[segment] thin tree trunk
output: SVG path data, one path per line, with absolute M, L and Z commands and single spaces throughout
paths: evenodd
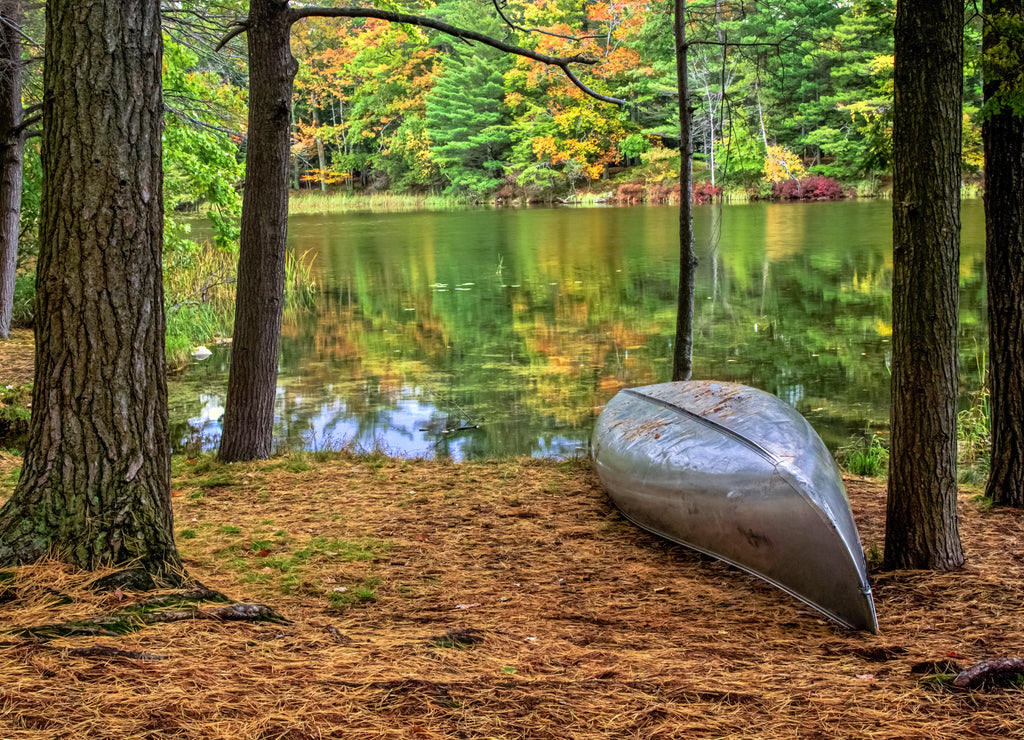
M 957 521 L 956 435 L 958 294 L 960 215 L 961 112 L 964 8 L 962 0 L 900 0 L 895 23 L 895 55 L 893 237 L 894 262 L 893 285 L 892 432 L 885 554 L 886 568 L 955 569 L 964 562 Z
M 692 111 L 689 102 L 688 67 L 687 59 L 688 45 L 686 38 L 685 22 L 686 0 L 674 0 L 674 24 L 680 131 L 680 181 L 679 226 L 680 260 L 676 333 L 673 354 L 673 380 L 688 380 L 692 374 L 692 355 L 695 277 L 697 262 L 694 250 L 692 215 Z
M 983 124 L 985 162 L 986 265 L 987 269 L 992 443 L 990 473 L 985 492 L 1000 504 L 1024 508 L 1024 337 L 1024 117 L 1016 113 L 1005 98 L 1006 93 L 1022 93 L 1013 77 L 1020 72 L 1015 66 L 1003 69 L 993 64 L 986 69 L 985 96 L 990 113 Z M 991 56 L 997 45 L 1012 53 L 1003 58 L 1024 58 L 1024 32 L 1010 30 L 1009 20 L 1016 20 L 1018 30 L 1024 27 L 1024 0 L 985 0 L 983 44 L 986 55 Z
M 162 123 L 160 2 L 156 0 L 52 0 L 47 4 L 42 155 L 43 203 L 37 276 L 35 377 L 29 438 L 19 484 L 0 514 L 0 562 L 26 562 L 52 554 L 82 568 L 132 562 L 171 583 L 181 579 L 181 566 L 173 541 L 164 339 L 164 314 L 161 258 L 163 226 L 161 144 Z
M 760 128 L 762 135 L 763 144 L 767 154 L 768 148 L 768 143 L 764 121 L 764 117 L 759 91 L 755 88 L 759 116 Z
M 315 142 L 318 158 L 318 164 L 320 172 L 320 187 L 322 192 L 326 192 L 326 183 L 325 179 L 326 173 L 326 161 L 325 150 L 322 138 L 318 134 L 315 138 Z M 317 104 L 315 96 L 313 96 L 311 103 L 313 125 L 315 130 L 319 130 L 319 118 L 316 106 Z
M 219 458 L 228 461 L 268 458 L 272 451 L 274 410 L 281 320 L 283 311 L 288 205 L 288 188 L 292 91 L 297 64 L 290 51 L 290 18 L 287 2 L 280 0 L 253 0 L 250 5 L 248 37 L 250 91 L 247 165 L 241 227 L 235 322 L 228 387 Z
M 0 114 L 0 338 L 8 338 L 11 329 L 17 262 L 23 169 L 24 135 L 20 128 L 22 120 L 22 103 L 21 99 L 23 66 L 21 59 L 22 45 L 20 36 L 23 19 L 21 0 L 0 0 Z

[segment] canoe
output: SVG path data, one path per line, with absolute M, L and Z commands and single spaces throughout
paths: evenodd
M 877 621 L 861 543 L 838 468 L 817 433 L 795 409 L 769 393 L 735 383 L 707 381 L 685 381 L 621 390 L 606 406 L 597 420 L 593 440 L 593 455 L 602 484 L 624 516 L 637 525 L 664 538 L 721 559 L 767 581 L 846 627 L 877 632 Z

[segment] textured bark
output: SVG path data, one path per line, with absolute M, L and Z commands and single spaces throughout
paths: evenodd
M 991 113 L 983 125 L 985 164 L 986 265 L 987 269 L 992 445 L 990 473 L 985 492 L 999 504 L 1024 508 L 1024 347 L 1024 118 L 1002 102 L 1006 92 L 1024 96 L 1024 91 L 1012 89 L 1014 70 L 987 69 L 984 94 Z M 1016 36 L 1003 34 L 1004 24 L 997 20 L 999 14 L 1006 14 L 1024 23 L 1024 0 L 987 0 L 984 4 L 985 25 L 983 43 L 986 53 L 1001 44 L 1007 45 L 1019 61 L 1024 58 L 1024 40 L 1019 29 Z
M 293 80 L 298 66 L 290 51 L 290 27 L 292 20 L 286 0 L 251 0 L 247 30 L 250 88 L 246 178 L 241 227 L 235 322 L 228 387 L 219 456 L 225 462 L 269 457 L 272 451 L 274 410 L 281 320 L 283 307 L 287 226 L 291 107 Z
M 19 35 L 23 20 L 21 0 L 0 0 L 0 104 L 0 338 L 8 338 L 11 326 L 17 261 L 23 168 L 24 135 L 20 128 L 22 120 L 22 104 L 21 100 L 23 65 L 21 59 L 22 43 Z
M 679 224 L 680 258 L 676 334 L 673 355 L 673 380 L 689 380 L 692 373 L 692 337 L 694 305 L 695 275 L 697 264 L 694 248 L 692 217 L 692 111 L 689 102 L 688 67 L 688 44 L 686 40 L 685 22 L 686 0 L 675 0 L 674 11 L 674 27 L 676 50 L 677 84 L 679 103 L 680 141 L 680 189 Z
M 177 582 L 181 565 L 173 542 L 164 343 L 164 315 L 161 258 L 163 218 L 161 175 L 161 44 L 159 0 L 52 0 L 47 4 L 42 155 L 43 203 L 37 276 L 35 381 L 30 432 L 21 477 L 14 494 L 0 512 L 0 562 L 27 562 L 49 554 L 84 568 L 135 561 L 150 574 Z
M 961 112 L 964 8 L 961 0 L 900 0 L 895 25 L 895 65 L 893 233 L 894 266 L 893 287 L 892 434 L 885 554 L 887 568 L 955 569 L 965 561 L 958 533 L 956 502 L 956 441 L 958 286 L 960 219 Z

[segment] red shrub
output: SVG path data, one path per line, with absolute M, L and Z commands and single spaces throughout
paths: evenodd
M 699 182 L 694 184 L 692 193 L 693 203 L 698 204 L 704 204 L 712 201 L 716 198 L 721 196 L 723 191 L 722 186 L 714 186 L 707 182 Z
M 773 197 L 783 200 L 837 200 L 845 197 L 841 184 L 833 179 L 821 176 L 813 176 L 800 181 L 790 180 L 773 183 Z
M 841 184 L 834 179 L 822 176 L 812 176 L 803 182 L 804 194 L 804 199 L 831 200 L 837 200 L 844 198 L 844 194 Z
M 673 186 L 656 185 L 648 190 L 648 198 L 650 203 L 655 204 L 675 204 L 679 202 L 680 186 L 677 184 Z
M 617 194 L 617 198 L 620 203 L 627 204 L 638 204 L 644 201 L 646 196 L 646 191 L 644 185 L 633 183 L 626 183 L 618 187 Z

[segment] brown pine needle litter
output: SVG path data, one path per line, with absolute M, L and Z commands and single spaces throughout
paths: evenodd
M 961 497 L 961 532 L 970 561 L 961 572 L 872 573 L 881 634 L 844 631 L 788 596 L 733 568 L 642 532 L 616 514 L 586 460 L 560 462 L 523 459 L 470 463 L 306 454 L 255 464 L 219 465 L 206 458 L 176 462 L 174 493 L 177 541 L 192 575 L 239 601 L 268 604 L 290 621 L 284 624 L 196 620 L 152 625 L 131 633 L 35 639 L 8 630 L 102 616 L 148 595 L 91 592 L 83 587 L 94 578 L 51 563 L 19 569 L 0 589 L 0 738 L 517 738 L 571 740 L 590 738 L 1024 738 L 1023 689 L 1012 685 L 972 691 L 953 689 L 950 672 L 996 656 L 1024 657 L 1024 512 L 981 508 L 966 491 Z M 849 478 L 847 483 L 863 541 L 873 555 L 883 544 L 885 485 Z M 15 457 L 0 459 L 0 496 L 9 495 Z

